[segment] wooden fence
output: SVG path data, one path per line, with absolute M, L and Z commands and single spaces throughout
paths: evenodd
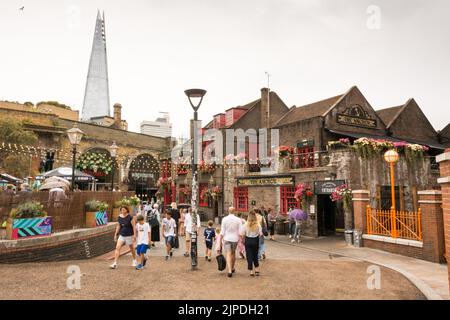
M 97 200 L 105 202 L 109 204 L 108 213 L 110 219 L 112 215 L 112 209 L 115 202 L 125 197 L 129 197 L 135 194 L 134 192 L 104 192 L 90 191 L 66 192 L 67 199 L 59 202 L 49 201 L 49 192 L 42 192 L 23 193 L 15 195 L 4 192 L 0 192 L 0 224 L 8 218 L 12 208 L 18 207 L 16 206 L 27 201 L 37 201 L 44 205 L 45 210 L 49 216 L 53 217 L 53 231 L 60 231 L 81 228 L 85 227 L 85 202 L 92 200 Z

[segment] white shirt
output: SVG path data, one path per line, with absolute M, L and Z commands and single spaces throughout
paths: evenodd
M 258 222 L 258 228 L 254 231 L 249 230 L 247 223 L 245 223 L 241 228 L 241 234 L 247 236 L 245 237 L 254 238 L 261 236 L 262 234 L 262 228 L 260 224 Z
M 187 213 L 184 217 L 184 221 L 185 231 L 188 233 L 192 233 L 192 218 L 191 214 Z M 200 228 L 201 226 L 200 217 L 198 213 L 197 215 L 197 228 Z
M 172 217 L 169 221 L 167 218 L 164 218 L 162 222 L 162 223 L 164 227 L 164 236 L 166 237 L 171 236 L 175 236 L 175 231 L 176 223 L 174 219 Z
M 223 236 L 223 240 L 225 241 L 232 242 L 238 242 L 238 241 L 240 237 L 240 229 L 242 225 L 241 219 L 237 217 L 233 214 L 229 214 L 229 215 L 224 218 L 223 217 L 221 228 L 221 235 Z
M 149 241 L 148 233 L 149 233 L 151 229 L 148 223 L 145 223 L 141 224 L 138 222 L 137 224 L 136 222 L 137 236 L 137 245 L 142 244 L 148 245 Z

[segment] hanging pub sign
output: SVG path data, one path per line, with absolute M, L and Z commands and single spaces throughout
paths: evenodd
M 327 181 L 315 181 L 314 184 L 314 193 L 317 195 L 329 195 L 336 190 L 336 188 L 346 183 L 345 182 L 344 180 L 329 180 Z
M 362 107 L 358 105 L 353 106 L 346 109 L 341 113 L 337 114 L 337 122 L 342 124 L 349 125 L 364 127 L 375 128 L 377 127 L 377 121 L 371 118 L 367 111 L 365 111 Z
M 293 176 L 267 176 L 265 177 L 249 177 L 237 178 L 237 186 L 240 187 L 263 186 L 294 186 L 295 181 Z

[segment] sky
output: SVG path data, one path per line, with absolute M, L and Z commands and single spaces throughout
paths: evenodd
M 205 125 L 214 115 L 232 107 L 245 104 L 260 97 L 260 88 L 267 86 L 266 70 L 270 75 L 270 88 L 278 94 L 288 106 L 306 104 L 343 93 L 356 84 L 375 110 L 403 104 L 413 96 L 437 131 L 441 129 L 450 121 L 450 1 L 446 0 L 151 0 L 1 0 L 0 8 L 0 100 L 31 102 L 55 100 L 81 111 L 97 10 L 105 12 L 111 106 L 117 102 L 123 104 L 122 117 L 128 121 L 130 130 L 138 132 L 141 120 L 154 120 L 160 111 L 170 111 L 174 137 L 187 137 L 192 110 L 184 93 L 185 89 L 198 87 L 208 90 L 198 114 Z

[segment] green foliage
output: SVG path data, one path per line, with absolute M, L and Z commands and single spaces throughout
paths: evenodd
M 54 106 L 64 108 L 70 110 L 72 110 L 71 107 L 64 104 L 62 104 L 56 101 L 41 101 L 36 104 L 36 106 L 41 106 L 39 105 L 45 104 Z
M 12 210 L 10 216 L 14 219 L 20 219 L 29 218 L 44 217 L 47 215 L 42 204 L 38 202 L 34 201 L 30 201 L 19 205 L 18 207 Z
M 112 169 L 112 161 L 108 158 L 106 154 L 93 152 L 89 152 L 80 156 L 77 162 L 77 168 L 80 170 L 85 171 L 87 170 L 95 172 L 101 172 L 107 175 Z
M 130 205 L 130 200 L 128 198 L 124 197 L 125 198 L 121 199 L 119 203 L 121 204 L 118 206 L 130 206 L 131 204 Z
M 130 204 L 132 206 L 138 206 L 140 204 L 140 200 L 137 196 L 133 196 L 129 198 Z
M 104 212 L 107 210 L 108 206 L 108 204 L 107 203 L 96 200 L 91 200 L 85 203 L 85 205 L 86 211 L 91 212 L 95 212 L 99 211 L 100 212 Z

